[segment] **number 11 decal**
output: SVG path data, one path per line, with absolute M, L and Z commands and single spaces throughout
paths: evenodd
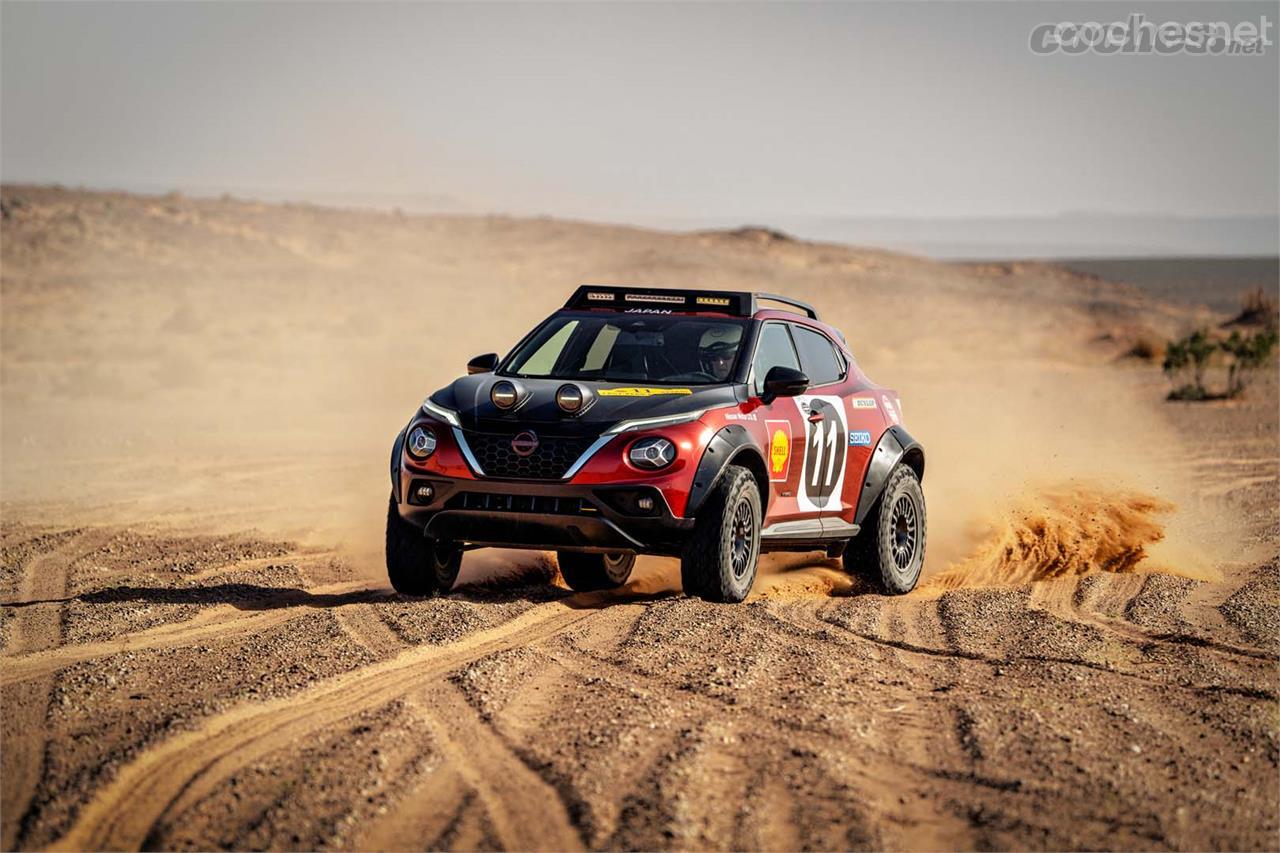
M 831 511 L 839 508 L 846 464 L 848 427 L 843 406 L 839 397 L 802 395 L 795 398 L 806 432 L 801 488 L 797 497 L 800 509 L 813 512 Z

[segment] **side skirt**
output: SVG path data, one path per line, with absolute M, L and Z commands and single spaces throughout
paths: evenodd
M 830 550 L 833 545 L 845 542 L 858 534 L 860 529 L 858 525 L 848 523 L 838 518 L 828 518 L 781 522 L 764 528 L 761 533 L 761 552 Z

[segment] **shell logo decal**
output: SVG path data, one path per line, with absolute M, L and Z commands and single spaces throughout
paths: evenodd
M 621 387 L 617 388 L 598 389 L 597 394 L 602 397 L 616 396 L 621 397 L 647 397 L 665 395 L 691 395 L 692 391 L 688 388 L 638 387 Z
M 791 446 L 791 426 L 788 421 L 768 420 L 765 425 L 770 436 L 768 454 L 771 481 L 786 481 L 790 458 Z

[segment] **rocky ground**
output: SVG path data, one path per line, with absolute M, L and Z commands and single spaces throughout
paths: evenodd
M 1015 848 L 1269 849 L 1277 840 L 1277 670 L 1280 604 L 1277 560 L 1227 567 L 1222 581 L 1199 581 L 1162 573 L 1094 574 L 1009 587 L 965 588 L 888 600 L 853 586 L 843 597 L 763 595 L 740 607 L 715 606 L 640 584 L 613 595 L 573 595 L 534 574 L 487 588 L 464 588 L 435 600 L 411 601 L 356 579 L 341 559 L 279 541 L 179 536 L 107 527 L 52 529 L 10 522 L 4 527 L 4 840 L 6 848 L 159 849 L 262 848 Z M 1275 546 L 1275 476 L 1205 462 L 1205 489 L 1227 493 L 1259 541 Z M 1275 445 L 1275 431 L 1229 435 L 1242 421 L 1228 407 L 1183 407 L 1170 413 L 1190 430 L 1214 430 L 1213 452 L 1241 460 Z M 1275 403 L 1274 386 L 1250 405 L 1262 412 Z M 655 561 L 640 581 L 670 570 Z

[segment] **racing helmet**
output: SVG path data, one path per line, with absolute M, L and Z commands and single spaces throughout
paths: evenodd
M 699 364 L 702 371 L 722 380 L 727 379 L 735 358 L 742 336 L 742 329 L 736 326 L 716 325 L 704 332 L 699 341 Z

